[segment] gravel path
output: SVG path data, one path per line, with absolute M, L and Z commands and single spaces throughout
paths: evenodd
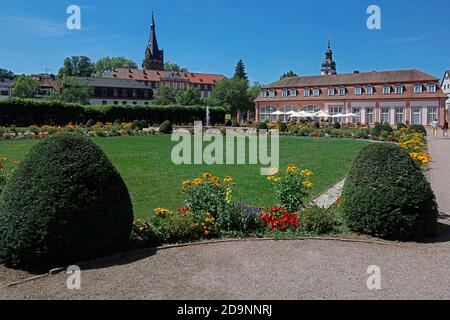
M 68 290 L 66 286 L 67 275 L 63 273 L 7 288 L 6 283 L 25 278 L 27 274 L 0 268 L 0 299 L 450 299 L 450 278 L 448 270 L 450 263 L 450 198 L 447 191 L 450 183 L 450 140 L 430 139 L 430 148 L 435 161 L 432 165 L 431 179 L 442 212 L 441 227 L 441 237 L 432 243 L 424 244 L 413 243 L 380 245 L 376 244 L 313 240 L 295 241 L 251 241 L 201 245 L 148 252 L 147 256 L 140 259 L 126 259 L 116 258 L 92 263 L 82 271 L 82 289 L 77 291 Z M 370 291 L 367 287 L 367 268 L 373 264 L 381 268 L 381 290 Z

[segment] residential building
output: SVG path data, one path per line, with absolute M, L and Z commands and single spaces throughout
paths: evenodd
M 0 79 L 0 100 L 5 100 L 11 97 L 12 95 L 12 88 L 14 84 L 14 81 L 9 79 L 2 79 L 4 78 Z
M 75 79 L 88 84 L 93 87 L 93 94 L 89 102 L 93 105 L 149 105 L 153 97 L 153 90 L 149 83 L 145 84 L 132 79 L 99 78 L 84 78 L 78 77 Z
M 36 74 L 30 76 L 35 80 L 39 81 L 40 86 L 39 87 L 39 91 L 36 93 L 35 98 L 37 99 L 41 99 L 50 94 L 61 89 L 61 87 L 56 80 L 56 76 L 51 74 Z
M 386 122 L 392 125 L 399 123 L 421 124 L 428 126 L 437 118 L 442 123 L 444 119 L 445 102 L 448 98 L 442 90 L 439 79 L 418 70 L 401 70 L 397 71 L 371 72 L 321 76 L 310 76 L 290 78 L 275 82 L 264 87 L 259 98 L 256 99 L 256 107 L 257 121 L 289 121 L 288 116 L 274 116 L 273 113 L 278 110 L 285 113 L 292 111 L 304 111 L 316 112 L 322 110 L 332 115 L 342 113 L 355 113 L 359 117 L 352 119 L 335 119 L 340 122 L 354 122 L 372 125 L 377 122 Z

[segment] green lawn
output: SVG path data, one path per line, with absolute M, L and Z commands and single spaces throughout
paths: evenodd
M 129 189 L 133 201 L 135 216 L 142 218 L 152 213 L 154 208 L 159 207 L 174 209 L 183 206 L 183 198 L 181 192 L 181 181 L 191 179 L 205 172 L 210 172 L 221 177 L 232 175 L 236 182 L 235 197 L 256 205 L 274 205 L 273 193 L 269 184 L 260 174 L 260 166 L 230 166 L 226 165 L 220 166 L 177 166 L 171 163 L 171 151 L 175 143 L 171 142 L 169 136 L 147 136 L 141 137 L 97 138 L 93 140 L 98 143 L 121 173 Z M 315 174 L 312 180 L 315 184 L 312 190 L 313 196 L 319 195 L 337 182 L 346 175 L 354 159 L 358 153 L 369 142 L 352 140 L 336 140 L 332 139 L 283 137 L 280 142 L 280 160 L 282 169 L 292 163 L 299 167 L 312 169 Z M 25 140 L 20 141 L 8 140 L 0 141 L 0 157 L 8 157 L 7 165 L 12 166 L 15 161 L 23 159 L 27 152 L 37 141 Z

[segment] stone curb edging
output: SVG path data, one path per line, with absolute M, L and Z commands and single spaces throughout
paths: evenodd
M 167 245 L 158 247 L 154 247 L 119 253 L 108 257 L 94 260 L 81 262 L 73 265 L 81 266 L 89 264 L 96 261 L 101 261 L 107 259 L 114 259 L 135 258 L 141 256 L 146 256 L 149 251 L 152 250 L 160 251 L 188 247 L 192 247 L 212 245 L 228 243 L 245 242 L 255 242 L 278 241 L 333 241 L 351 243 L 360 243 L 387 246 L 404 247 L 400 243 L 394 242 L 375 240 L 368 240 L 352 239 L 329 237 L 306 237 L 302 238 L 283 239 L 265 238 L 230 239 L 214 240 L 182 244 Z M 39 275 L 7 284 L 6 287 L 14 287 L 19 285 L 59 274 L 65 271 L 67 267 L 58 268 L 52 269 L 46 274 Z

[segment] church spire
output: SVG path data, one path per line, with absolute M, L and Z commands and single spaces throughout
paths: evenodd
M 321 70 L 321 74 L 324 75 L 336 75 L 337 73 L 336 64 L 334 60 L 333 59 L 333 52 L 331 48 L 331 40 L 329 36 L 328 43 L 328 47 L 326 51 L 325 52 L 325 59 L 322 63 Z
M 164 67 L 164 55 L 163 50 L 159 50 L 156 34 L 156 27 L 153 10 L 152 15 L 149 41 L 146 49 L 145 58 L 143 65 L 143 68 L 147 70 L 158 70 L 162 71 Z

